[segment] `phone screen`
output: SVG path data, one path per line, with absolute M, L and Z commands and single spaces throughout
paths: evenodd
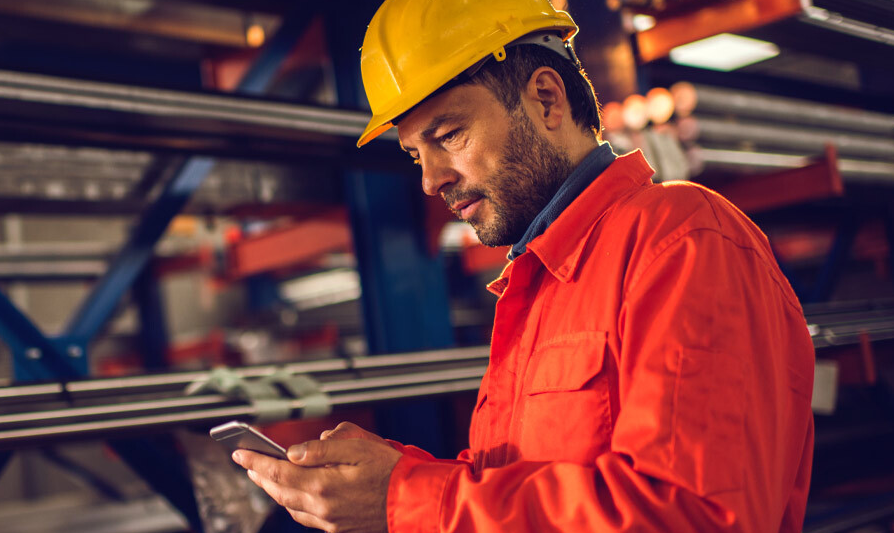
M 245 423 L 237 421 L 232 421 L 215 427 L 210 430 L 211 437 L 227 446 L 232 452 L 238 449 L 246 449 L 280 459 L 288 460 L 287 453 L 284 448 L 270 439 L 255 428 Z

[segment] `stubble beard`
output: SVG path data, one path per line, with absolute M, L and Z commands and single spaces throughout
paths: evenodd
M 472 193 L 482 196 L 490 203 L 493 213 L 489 220 L 481 220 L 478 213 L 468 220 L 475 230 L 480 242 L 490 247 L 507 246 L 520 241 L 530 224 L 555 195 L 562 184 L 573 170 L 573 165 L 567 153 L 553 145 L 537 132 L 531 120 L 522 110 L 510 114 L 514 120 L 509 133 L 501 163 L 502 169 L 487 180 L 487 186 Z

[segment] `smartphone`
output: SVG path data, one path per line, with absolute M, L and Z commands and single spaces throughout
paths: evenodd
M 286 449 L 273 441 L 255 428 L 243 422 L 233 421 L 214 427 L 210 431 L 210 437 L 222 443 L 232 451 L 243 449 L 254 451 L 279 459 L 288 460 Z

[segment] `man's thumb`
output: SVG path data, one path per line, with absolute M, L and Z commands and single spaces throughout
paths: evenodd
M 301 466 L 312 467 L 336 464 L 355 464 L 357 460 L 357 450 L 356 446 L 359 441 L 355 439 L 349 440 L 332 440 L 322 441 L 318 440 L 310 441 L 290 447 L 288 454 L 290 461 Z

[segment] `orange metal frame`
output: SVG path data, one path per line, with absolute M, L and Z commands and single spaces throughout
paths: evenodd
M 714 5 L 703 7 L 695 11 L 666 18 L 659 18 L 657 24 L 651 29 L 637 34 L 637 41 L 640 58 L 644 63 L 667 56 L 672 48 L 724 32 L 741 32 L 795 15 L 801 11 L 800 0 L 732 0 L 727 2 L 718 2 Z

